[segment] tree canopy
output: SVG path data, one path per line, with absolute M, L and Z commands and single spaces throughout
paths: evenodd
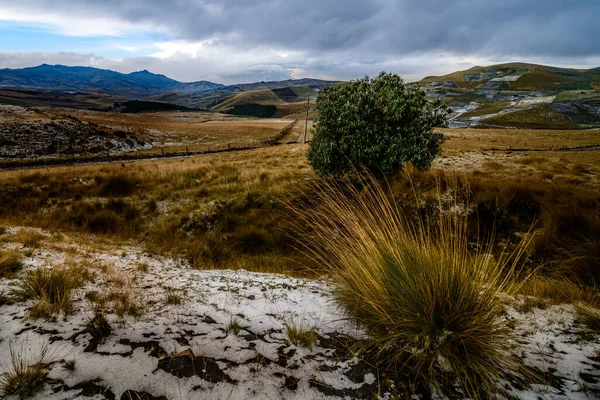
M 309 163 L 322 176 L 340 176 L 365 168 L 376 176 L 386 176 L 394 173 L 406 163 L 411 163 L 420 169 L 427 169 L 440 151 L 443 140 L 442 134 L 432 132 L 433 127 L 447 125 L 448 108 L 440 101 L 427 98 L 424 91 L 415 85 L 408 87 L 399 76 L 382 72 L 378 77 L 372 79 L 368 78 L 327 87 L 319 93 L 316 106 L 319 113 L 319 118 L 308 153 Z

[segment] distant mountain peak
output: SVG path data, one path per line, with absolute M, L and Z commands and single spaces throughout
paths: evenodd
M 130 97 L 150 95 L 172 91 L 177 91 L 179 87 L 189 85 L 186 91 L 200 92 L 214 89 L 224 86 L 203 80 L 202 85 L 195 83 L 188 84 L 177 81 L 160 74 L 154 74 L 146 69 L 126 74 L 114 71 L 90 67 L 55 65 L 44 64 L 34 67 L 19 69 L 6 69 L 0 70 L 0 86 L 9 87 L 74 90 L 101 89 L 126 94 Z

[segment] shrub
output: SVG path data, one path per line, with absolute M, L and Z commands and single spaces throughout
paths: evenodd
M 301 244 L 318 263 L 328 267 L 337 288 L 337 301 L 353 319 L 365 328 L 371 338 L 370 343 L 384 365 L 401 365 L 412 369 L 414 383 L 449 383 L 448 376 L 455 378 L 464 392 L 472 397 L 481 397 L 494 390 L 496 383 L 506 374 L 519 371 L 520 365 L 506 350 L 512 341 L 509 323 L 502 319 L 505 297 L 516 292 L 517 286 L 512 278 L 515 273 L 514 266 L 506 266 L 504 260 L 495 260 L 491 253 L 469 252 L 466 230 L 466 217 L 459 214 L 462 207 L 450 206 L 439 213 L 440 217 L 429 222 L 405 216 L 396 208 L 373 177 L 362 182 L 364 189 L 360 190 L 353 185 L 323 184 L 310 212 L 296 211 L 309 228 L 299 230 L 305 241 Z
M 441 149 L 443 135 L 431 133 L 434 126 L 442 126 L 446 124 L 447 108 L 438 100 L 430 100 L 419 87 L 405 87 L 402 79 L 397 75 L 382 73 L 372 80 L 367 77 L 361 80 L 327 87 L 320 92 L 317 101 L 319 118 L 308 153 L 309 163 L 320 175 L 345 175 L 363 167 L 376 175 L 389 175 L 400 169 L 406 163 L 411 163 L 422 169 L 428 168 Z

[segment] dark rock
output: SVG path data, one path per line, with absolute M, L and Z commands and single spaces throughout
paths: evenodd
M 97 395 L 102 395 L 105 399 L 110 400 L 115 400 L 116 398 L 115 394 L 108 388 L 97 384 L 102 380 L 98 379 L 80 383 L 67 389 L 72 390 L 82 390 L 78 395 L 86 397 L 91 397 Z
M 199 356 L 195 356 L 191 349 L 187 350 L 166 358 L 159 360 L 158 368 L 179 377 L 185 377 L 198 376 L 203 379 L 212 383 L 224 382 L 233 383 L 237 383 L 233 379 L 223 372 L 215 360 L 205 357 Z
M 298 379 L 292 376 L 288 376 L 290 377 L 286 377 L 284 384 L 285 387 L 289 390 L 293 391 L 297 390 L 298 386 Z

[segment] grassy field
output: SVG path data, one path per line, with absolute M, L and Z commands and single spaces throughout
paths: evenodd
M 0 172 L 2 204 L 0 219 L 2 224 L 38 226 L 51 231 L 74 231 L 141 243 L 151 252 L 186 257 L 200 268 L 214 267 L 243 268 L 254 270 L 296 270 L 305 273 L 304 258 L 294 248 L 284 226 L 289 220 L 284 201 L 308 195 L 308 183 L 316 179 L 306 161 L 306 145 L 286 145 L 243 152 L 178 159 L 92 165 Z M 472 195 L 487 202 L 505 201 L 507 228 L 522 229 L 545 215 L 545 207 L 553 206 L 550 198 L 558 191 L 565 194 L 560 201 L 581 202 L 585 209 L 597 213 L 594 201 L 598 201 L 600 151 L 555 151 L 567 147 L 599 145 L 594 131 L 526 131 L 481 129 L 477 130 L 442 130 L 447 137 L 443 153 L 429 173 L 415 172 L 415 177 L 424 187 L 432 188 L 432 181 L 448 173 L 458 173 L 478 191 Z M 535 203 L 530 214 L 524 215 L 503 197 L 493 198 L 503 193 L 510 197 L 527 196 L 523 201 Z M 405 177 L 397 176 L 390 183 L 400 198 L 404 198 Z M 302 134 L 303 124 L 290 133 L 296 138 Z M 530 151 L 514 151 L 515 147 Z
M 490 125 L 503 126 L 527 129 L 576 129 L 577 125 L 567 117 L 561 113 L 552 109 L 547 104 L 541 104 L 526 109 L 510 112 L 503 114 L 490 117 L 482 120 L 481 123 Z
M 236 152 L 181 158 L 7 171 L 0 171 L 0 282 L 11 290 L 0 292 L 0 305 L 19 309 L 24 318 L 14 330 L 63 315 L 78 322 L 97 343 L 90 352 L 62 362 L 76 375 L 94 361 L 104 343 L 122 339 L 121 330 L 139 336 L 141 325 L 153 332 L 143 336 L 163 346 L 172 333 L 157 331 L 156 326 L 175 328 L 182 348 L 207 348 L 214 344 L 247 348 L 267 316 L 281 321 L 278 345 L 318 352 L 332 344 L 352 358 L 363 360 L 380 382 L 396 382 L 398 393 L 429 393 L 433 384 L 450 394 L 458 387 L 473 398 L 489 398 L 506 376 L 524 374 L 517 385 L 542 384 L 556 375 L 525 368 L 520 345 L 533 355 L 541 348 L 529 331 L 575 332 L 569 337 L 589 351 L 597 337 L 600 275 L 600 150 L 568 151 L 564 149 L 598 144 L 595 131 L 488 129 L 443 129 L 447 142 L 430 171 L 419 171 L 410 167 L 376 186 L 329 186 L 316 177 L 306 158 L 307 144 L 286 144 Z M 40 377 L 39 391 L 50 384 L 46 358 L 30 360 L 20 368 L 21 353 L 14 353 L 13 371 L 4 375 L 3 391 L 13 394 L 25 384 L 23 375 Z M 302 309 L 318 300 L 317 317 L 360 324 L 370 336 L 342 343 L 335 327 L 325 339 L 322 326 L 304 317 Z M 150 342 L 135 354 L 146 356 L 157 349 L 161 363 L 179 356 L 176 350 L 166 352 Z M 289 365 L 276 355 L 276 364 L 256 357 L 257 371 Z M 51 270 L 30 262 L 60 256 Z M 240 270 L 283 274 L 311 279 L 300 280 L 274 275 L 253 275 Z M 334 285 L 333 294 L 320 294 L 317 285 Z M 288 134 L 292 139 L 301 134 L 303 124 L 296 124 Z M 253 381 L 268 379 L 250 372 L 238 375 Z M 323 314 L 326 303 L 345 316 Z M 212 334 L 186 338 L 197 327 Z M 561 312 L 560 322 L 537 320 L 540 315 L 553 319 Z M 295 303 L 283 309 L 286 295 Z M 200 271 L 227 268 L 239 271 Z M 350 396 L 364 398 L 359 390 Z M 596 386 L 582 389 L 597 393 Z M 128 355 L 116 359 L 129 362 Z
M 83 121 L 87 121 L 111 127 L 121 127 L 134 130 L 141 130 L 143 135 L 160 147 L 166 147 L 174 151 L 179 151 L 186 146 L 192 149 L 201 149 L 229 143 L 235 143 L 267 138 L 275 135 L 293 120 L 255 119 L 224 115 L 225 114 L 198 112 L 166 112 L 130 114 L 81 112 L 75 116 Z M 153 149 L 148 152 L 159 152 L 161 149 Z
M 192 153 L 197 153 L 262 146 L 268 141 L 276 141 L 296 119 L 262 119 L 214 113 L 190 111 L 186 112 L 168 111 L 127 114 L 66 109 L 18 108 L 0 112 L 0 123 L 13 130 L 26 132 L 29 138 L 20 145 L 11 142 L 6 154 L 34 154 L 28 140 L 36 144 L 35 151 L 43 151 L 45 156 L 56 159 L 63 158 L 68 159 L 75 158 L 84 163 L 90 157 L 114 157 L 122 159 Z M 126 147 L 116 145 L 111 140 L 116 134 L 121 135 L 118 140 L 135 137 L 137 145 Z M 29 160 L 12 159 L 4 160 L 5 165 L 18 165 Z M 61 129 L 66 132 L 59 138 L 54 132 Z M 60 139 L 62 146 L 55 144 Z M 84 134 L 84 130 L 95 134 Z

